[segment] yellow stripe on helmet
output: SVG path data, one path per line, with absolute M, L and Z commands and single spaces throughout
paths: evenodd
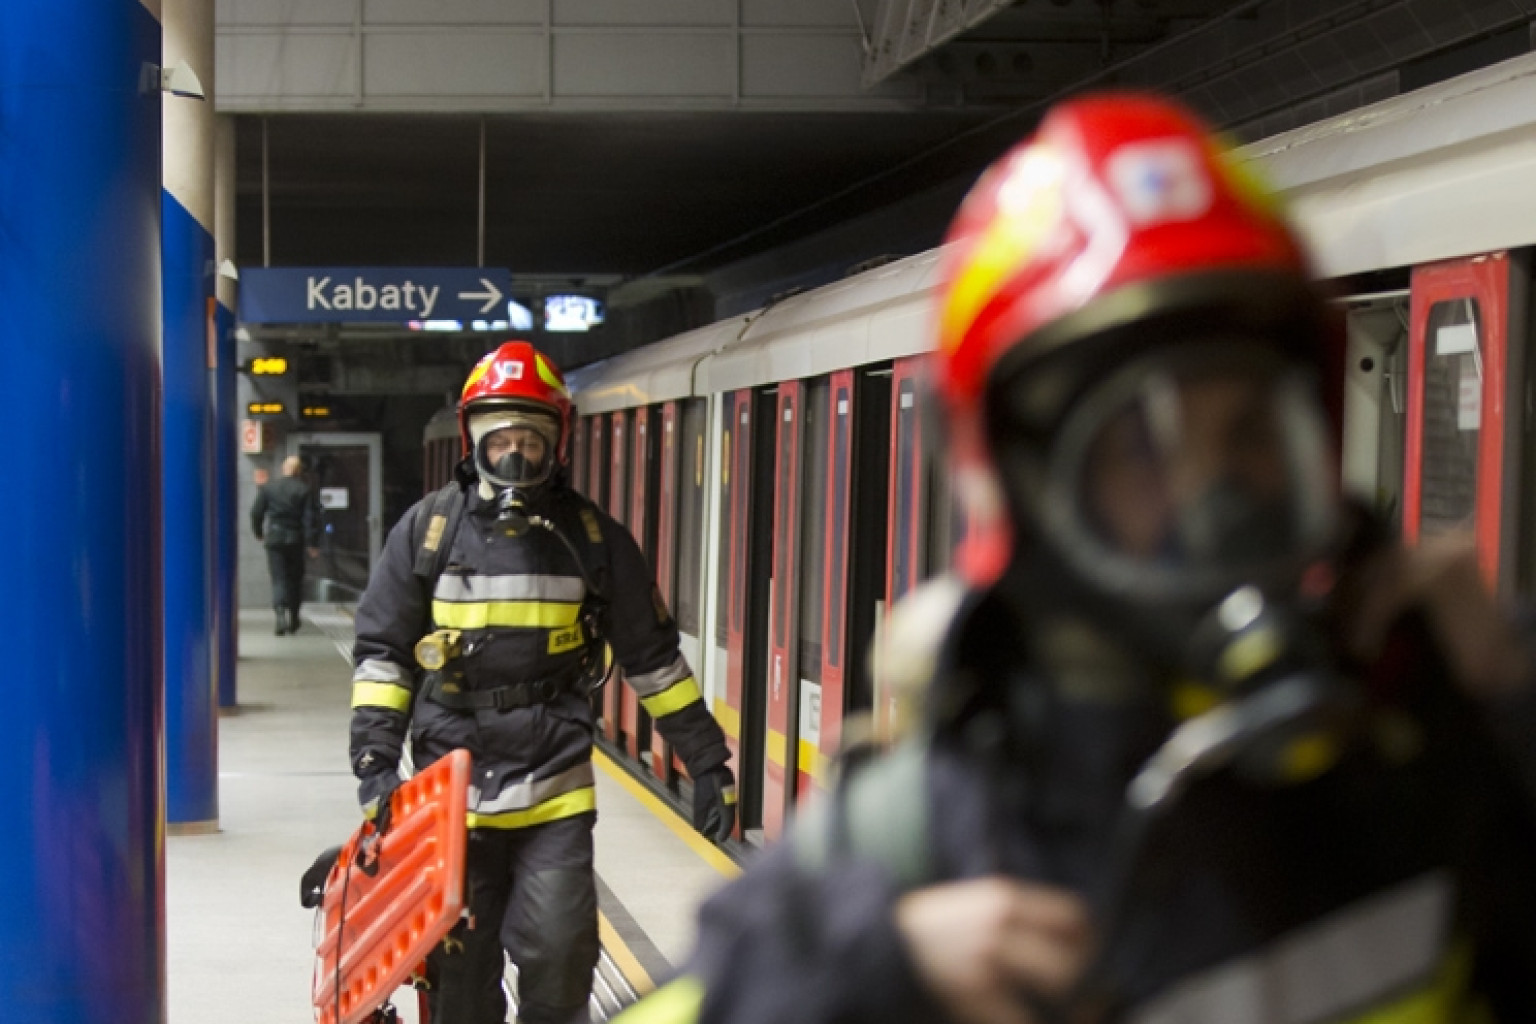
M 560 376 L 548 362 L 543 355 L 536 353 L 535 360 L 537 372 L 544 383 L 569 399 L 569 391 Z
M 1065 166 L 1055 151 L 1036 145 L 1025 152 L 1005 170 L 1006 178 L 997 191 L 997 210 L 981 235 L 963 257 L 948 291 L 941 323 L 941 342 L 947 351 L 954 351 L 977 316 L 1038 249 L 1062 214 Z

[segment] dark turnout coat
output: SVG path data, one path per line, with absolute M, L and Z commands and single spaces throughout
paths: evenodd
M 1119 905 L 1092 988 L 1104 1013 L 1080 1019 L 1154 1024 L 1330 1024 L 1536 1020 L 1536 818 L 1514 754 L 1532 754 L 1529 706 L 1491 716 L 1453 689 L 1422 620 L 1407 619 L 1366 689 L 1386 696 L 1337 765 L 1307 782 L 1281 786 L 1246 780 L 1230 771 L 1195 785 L 1170 815 L 1146 833 L 1127 884 L 1109 892 L 1128 780 L 1169 728 L 1144 709 L 1051 698 L 1000 600 L 972 596 L 950 626 L 934 684 L 938 712 L 924 737 L 848 773 L 835 805 L 798 821 L 795 835 L 704 906 L 697 949 L 681 977 L 629 1012 L 624 1024 L 936 1021 L 946 1018 L 919 983 L 892 918 L 901 891 L 934 882 L 1003 874 L 1069 888 L 1099 911 Z M 1040 697 L 1009 705 L 1008 690 Z
M 475 761 L 469 823 L 472 828 L 521 828 L 590 812 L 596 807 L 591 759 L 593 711 L 580 679 L 596 611 L 588 579 L 605 592 L 600 616 L 602 631 L 629 683 L 694 778 L 728 761 L 723 732 L 706 708 L 690 667 L 678 649 L 678 632 L 640 550 L 629 533 L 585 497 L 558 485 L 540 507 L 572 545 L 539 528 L 511 538 L 496 524 L 496 509 L 471 489 L 445 564 L 434 585 L 412 572 L 431 499 L 416 504 L 394 527 L 357 609 L 351 757 L 359 777 L 396 764 L 409 726 L 416 764 L 423 767 L 455 748 L 469 749 Z M 463 652 L 438 679 L 419 671 L 413 651 L 418 639 L 438 628 L 460 630 Z M 476 694 L 506 696 L 499 706 L 465 706 Z

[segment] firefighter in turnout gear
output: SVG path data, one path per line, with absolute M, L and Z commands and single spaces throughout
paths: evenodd
M 1034 136 L 983 175 L 960 210 L 947 247 L 934 370 L 957 487 L 973 513 L 958 572 L 924 594 L 935 640 L 922 658 L 928 683 L 921 725 L 887 752 L 847 760 L 829 800 L 801 815 L 791 836 L 703 907 L 697 949 L 681 976 L 620 1017 L 624 1024 L 955 1021 L 965 1024 L 1325 1024 L 1446 1024 L 1536 1021 L 1536 827 L 1531 784 L 1536 735 L 1529 643 L 1492 599 L 1468 549 L 1446 541 L 1405 552 L 1337 495 L 1329 418 L 1315 375 L 1343 354 L 1336 312 L 1313 289 L 1298 245 L 1269 200 L 1187 111 L 1155 97 L 1113 94 L 1076 99 L 1049 110 Z
M 470 372 L 458 406 L 465 457 L 454 483 L 410 509 L 392 531 L 357 610 L 350 754 L 365 814 L 384 829 L 406 732 L 418 769 L 459 747 L 470 751 L 474 764 L 468 814 L 467 915 L 429 960 L 433 1024 L 500 1024 L 505 1018 L 503 948 L 519 969 L 519 1020 L 527 1024 L 563 1024 L 584 1018 L 599 946 L 591 832 L 595 821 L 590 686 L 603 675 L 605 643 L 694 781 L 694 825 L 707 836 L 723 841 L 735 826 L 735 794 L 723 732 L 709 714 L 643 555 L 628 532 L 566 484 L 565 469 L 573 411 L 562 377 L 551 362 L 525 342 L 507 342 Z

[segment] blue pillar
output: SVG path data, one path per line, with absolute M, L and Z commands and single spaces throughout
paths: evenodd
M 4 374 L 0 374 L 0 435 L 6 438 L 7 499 L 0 503 L 0 538 L 6 553 L 0 580 L 0 623 L 9 642 L 0 766 L 6 834 L 0 848 L 0 1019 L 65 1024 L 161 1024 L 164 1020 L 164 919 L 161 749 L 159 451 L 159 219 L 160 95 L 142 90 L 145 63 L 159 64 L 160 28 L 153 13 L 136 0 L 50 0 L 44 3 L 0 3 L 0 310 L 4 310 Z
M 234 334 L 237 296 L 234 265 L 236 233 L 236 135 L 233 115 L 222 115 L 215 118 L 214 165 L 214 206 L 217 312 L 217 355 L 213 386 L 216 425 L 214 455 L 216 484 L 214 558 L 215 594 L 215 663 L 220 709 L 237 707 L 238 607 L 237 589 L 238 535 L 242 519 L 238 505 L 239 424 L 237 366 L 237 344 Z
M 217 829 L 217 696 L 213 656 L 214 420 L 210 376 L 214 361 L 213 122 L 212 102 L 166 95 L 164 102 L 162 249 L 164 321 L 162 345 L 164 395 L 163 494 L 167 818 L 174 832 L 211 831 Z M 213 0 L 162 0 L 164 64 L 171 67 L 185 60 L 207 90 L 212 90 Z
M 217 368 L 215 374 L 216 435 L 215 452 L 216 507 L 215 546 L 216 671 L 218 682 L 218 706 L 233 709 L 238 704 L 236 679 L 238 612 L 236 578 L 240 516 L 237 481 L 239 416 L 237 408 L 236 346 L 233 310 L 221 301 L 217 308 Z

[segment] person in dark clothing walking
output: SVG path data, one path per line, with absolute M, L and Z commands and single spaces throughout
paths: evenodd
M 279 636 L 299 631 L 306 549 L 311 558 L 318 555 L 319 525 L 318 509 L 311 489 L 301 475 L 303 461 L 297 456 L 289 456 L 282 462 L 282 477 L 260 488 L 250 514 L 253 533 L 265 545 L 272 585 L 273 603 L 276 620 L 274 633 Z
M 932 582 L 904 612 L 919 615 L 932 643 L 879 659 L 926 691 L 921 725 L 887 752 L 846 761 L 830 800 L 801 814 L 791 835 L 703 908 L 696 951 L 679 976 L 618 1019 L 623 1024 L 918 1024 L 1450 1024 L 1536 1021 L 1536 821 L 1531 792 L 1536 712 L 1529 641 L 1490 596 L 1475 556 L 1445 536 L 1406 550 L 1340 498 L 1318 368 L 1343 355 L 1341 318 L 1309 282 L 1303 252 L 1271 201 L 1188 111 L 1155 97 L 1121 93 L 1077 98 L 1047 112 L 1035 136 L 994 165 L 964 202 L 947 245 L 933 370 L 957 486 L 973 518 L 957 575 Z M 912 620 L 893 618 L 883 642 L 914 644 Z
M 606 644 L 659 731 L 679 753 L 693 782 L 694 828 L 717 841 L 730 836 L 736 817 L 734 781 L 724 734 L 707 708 L 649 566 L 632 535 L 565 482 L 573 406 L 558 369 L 526 342 L 507 342 L 475 366 L 458 404 L 464 457 L 451 484 L 412 507 L 393 528 L 356 611 L 350 756 L 364 813 L 385 831 L 406 733 L 418 769 L 461 747 L 474 758 L 469 804 L 465 918 L 428 958 L 432 1024 L 503 1024 L 507 1007 L 502 988 L 504 950 L 518 967 L 520 1024 L 569 1024 L 585 1020 L 599 945 L 592 834 L 596 817 L 591 686 L 604 670 Z

